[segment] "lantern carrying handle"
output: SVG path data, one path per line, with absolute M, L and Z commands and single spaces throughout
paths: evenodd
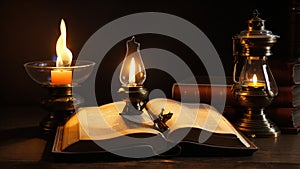
M 239 42 L 238 40 L 239 40 L 237 36 L 239 35 L 235 35 L 234 37 L 233 35 L 232 41 L 233 39 L 232 43 L 233 43 L 232 47 L 233 46 L 232 50 L 233 50 L 234 63 L 233 74 L 233 82 L 236 84 L 240 83 L 236 80 L 236 70 L 238 62 L 238 56 L 239 54 L 237 49 L 236 49 Z

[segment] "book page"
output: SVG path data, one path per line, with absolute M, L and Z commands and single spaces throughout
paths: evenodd
M 160 133 L 152 128 L 152 122 L 150 118 L 145 112 L 140 115 L 121 115 L 119 114 L 123 109 L 126 103 L 122 102 L 116 102 L 97 107 L 89 107 L 81 108 L 78 112 L 78 117 L 80 125 L 79 131 L 80 135 L 80 140 L 100 140 L 109 139 L 126 135 L 136 133 L 150 133 L 156 134 Z
M 154 99 L 149 102 L 147 106 L 154 112 L 159 113 L 163 107 L 165 113 L 170 112 L 174 114 L 170 120 L 166 122 L 170 129 L 169 133 L 171 133 L 178 129 L 187 128 L 192 128 L 192 127 L 206 130 L 214 133 L 227 134 L 233 134 L 237 136 L 240 140 L 246 147 L 251 147 L 248 143 L 238 132 L 226 118 L 221 114 L 213 107 L 207 104 L 189 103 L 182 103 L 174 100 L 157 98 L 159 99 Z
M 125 105 L 125 102 L 116 102 L 114 103 L 110 103 L 102 106 L 96 107 L 86 107 L 80 108 L 76 114 L 69 119 L 65 125 L 63 138 L 62 149 L 64 149 L 68 146 L 80 140 L 107 140 L 116 138 L 130 134 L 146 133 L 156 135 L 161 133 L 153 128 L 153 123 L 148 114 L 144 112 L 140 115 L 120 115 Z
M 75 142 L 77 142 L 79 139 L 79 131 L 78 133 L 79 128 L 79 124 L 78 119 L 76 115 L 76 114 L 70 118 L 66 123 L 64 126 L 63 138 L 62 145 L 61 144 L 62 148 L 63 149 Z

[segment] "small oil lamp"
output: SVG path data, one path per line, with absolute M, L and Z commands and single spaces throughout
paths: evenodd
M 142 59 L 140 52 L 140 44 L 135 41 L 135 37 L 132 37 L 132 39 L 128 40 L 126 44 L 127 49 L 125 57 L 123 61 L 121 69 L 119 78 L 121 83 L 122 83 L 122 87 L 118 90 L 120 94 L 121 92 L 123 100 L 127 103 L 123 110 L 124 111 L 120 114 L 132 114 L 136 115 L 137 114 L 141 114 L 145 104 L 148 100 L 148 96 L 149 92 L 148 91 L 143 85 L 146 79 L 146 72 Z
M 40 122 L 40 126 L 44 132 L 51 132 L 55 131 L 57 126 L 63 124 L 67 118 L 69 118 L 75 111 L 75 109 L 83 100 L 76 97 L 72 94 L 72 87 L 77 86 L 88 78 L 95 64 L 94 62 L 82 60 L 72 60 L 72 55 L 71 51 L 67 48 L 66 43 L 66 26 L 64 20 L 61 20 L 60 28 L 61 34 L 57 41 L 56 46 L 57 57 L 56 61 L 49 60 L 28 62 L 24 64 L 25 69 L 27 73 L 32 79 L 43 87 L 48 88 L 48 95 L 42 99 L 41 103 L 43 108 L 45 108 L 50 113 Z
M 271 48 L 276 42 L 279 36 L 275 35 L 270 31 L 265 29 L 264 21 L 258 17 L 259 14 L 257 10 L 254 10 L 252 19 L 248 21 L 248 30 L 244 30 L 239 34 L 233 36 L 233 53 L 235 61 L 233 74 L 234 88 L 233 92 L 240 105 L 247 109 L 246 110 L 241 118 L 235 124 L 239 130 L 249 137 L 275 137 L 279 136 L 280 132 L 279 128 L 265 116 L 265 108 L 271 104 L 274 97 L 278 94 L 278 90 L 277 86 L 267 62 L 268 57 L 272 55 Z M 239 82 L 235 79 L 238 60 L 239 55 L 245 59 L 239 78 Z
M 143 85 L 146 79 L 146 71 L 142 59 L 140 52 L 140 43 L 136 42 L 134 35 L 131 39 L 126 42 L 126 46 L 127 48 L 125 57 L 123 61 L 121 69 L 119 78 L 121 83 L 122 83 L 122 87 L 118 91 L 121 97 L 126 104 L 122 111 L 119 115 L 140 115 L 145 112 L 148 113 L 154 124 L 153 127 L 154 128 L 162 132 L 163 132 L 169 129 L 165 122 L 169 120 L 172 116 L 173 113 L 163 114 L 163 110 L 159 115 L 155 115 L 152 111 L 147 108 L 147 103 L 149 99 L 148 97 L 149 93 L 147 89 Z

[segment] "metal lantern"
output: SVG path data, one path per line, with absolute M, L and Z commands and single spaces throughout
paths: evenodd
M 271 71 L 268 65 L 268 57 L 272 55 L 271 48 L 276 43 L 279 36 L 275 35 L 270 31 L 265 29 L 265 21 L 258 17 L 259 14 L 257 10 L 254 10 L 252 19 L 248 21 L 248 29 L 240 32 L 241 33 L 233 36 L 233 54 L 235 62 L 233 74 L 234 88 L 233 92 L 240 105 L 246 109 L 241 118 L 235 124 L 238 129 L 250 137 L 279 137 L 280 131 L 277 126 L 265 116 L 265 108 L 271 104 L 273 99 L 278 93 L 278 89 Z M 244 57 L 244 64 L 237 80 L 236 79 L 236 72 L 239 56 Z

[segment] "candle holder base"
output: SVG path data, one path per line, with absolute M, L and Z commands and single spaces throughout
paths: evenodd
M 254 110 L 252 109 L 248 109 L 246 113 L 244 113 L 242 118 L 238 120 L 235 124 L 236 128 L 246 135 L 248 137 L 253 137 L 251 138 L 258 137 L 277 137 L 280 135 L 280 131 L 276 124 L 274 123 L 265 116 L 264 109 L 258 109 Z
M 48 92 L 48 96 L 42 99 L 41 103 L 42 107 L 48 111 L 49 112 L 47 116 L 40 122 L 40 126 L 43 131 L 46 132 L 51 132 L 56 131 L 57 126 L 64 124 L 67 119 L 75 112 L 75 108 L 79 105 L 79 100 L 72 96 L 72 87 L 68 86 L 47 86 Z

